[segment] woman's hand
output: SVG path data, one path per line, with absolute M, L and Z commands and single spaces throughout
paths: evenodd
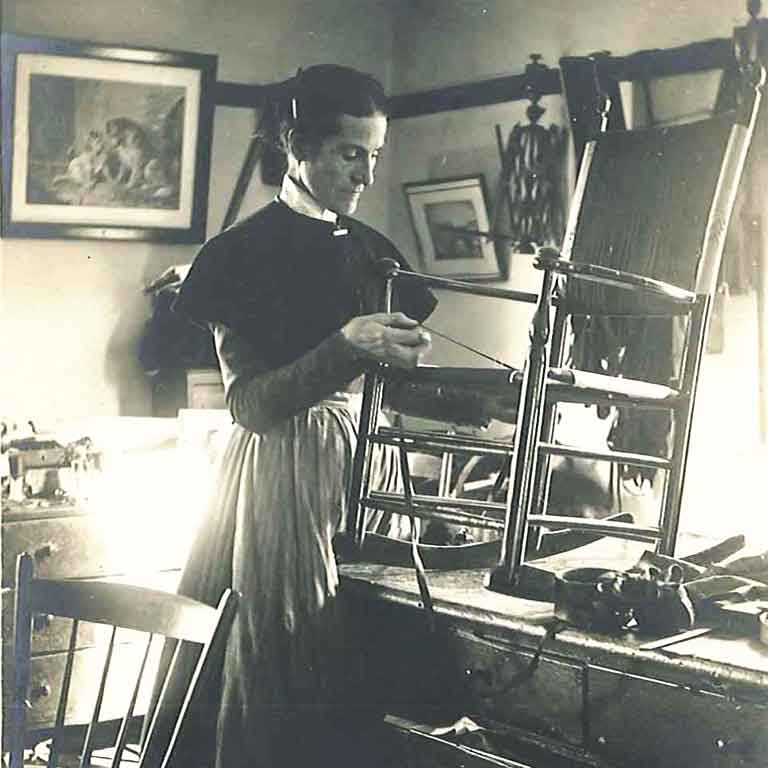
M 422 355 L 431 347 L 431 336 L 413 319 L 400 312 L 394 313 L 379 313 L 356 317 L 349 321 L 341 330 L 342 335 L 358 355 L 402 368 L 412 368 L 417 365 Z

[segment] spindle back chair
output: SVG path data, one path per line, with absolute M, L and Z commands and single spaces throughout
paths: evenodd
M 6 722 L 11 768 L 24 768 L 24 750 L 50 738 L 48 768 L 58 766 L 66 734 L 78 729 L 86 735 L 77 740 L 80 768 L 90 767 L 95 748 L 112 747 L 111 768 L 119 766 L 142 714 L 142 694 L 151 689 L 154 676 L 153 652 L 168 639 L 176 642 L 176 653 L 165 677 L 163 690 L 139 750 L 138 768 L 164 768 L 171 763 L 190 703 L 200 694 L 212 660 L 222 651 L 237 608 L 236 592 L 226 590 L 215 608 L 179 595 L 121 583 L 89 581 L 36 579 L 32 555 L 24 553 L 17 559 L 14 641 L 14 685 Z M 63 677 L 48 685 L 58 696 L 54 728 L 40 730 L 27 722 L 29 687 L 39 684 L 31 651 L 35 616 L 63 617 L 71 622 L 68 645 L 63 651 Z M 84 724 L 79 716 L 82 702 L 73 702 L 73 671 L 101 656 L 100 678 L 92 691 L 94 695 L 90 719 Z M 179 708 L 164 695 L 177 671 L 175 660 L 187 643 L 199 647 L 199 657 Z M 123 674 L 119 674 L 119 691 L 110 691 L 117 677 L 113 673 L 128 655 L 136 658 L 134 682 L 127 686 Z M 107 644 L 93 646 L 93 633 L 85 630 L 90 624 L 106 627 Z M 107 746 L 103 742 L 104 733 L 111 730 L 113 740 Z M 122 653 L 128 645 L 139 650 L 134 654 Z M 170 733 L 163 724 L 173 723 Z

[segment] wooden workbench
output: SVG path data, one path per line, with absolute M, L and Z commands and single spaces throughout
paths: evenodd
M 581 765 L 694 768 L 768 765 L 768 648 L 756 638 L 737 638 L 713 633 L 657 650 L 643 650 L 639 647 L 650 638 L 626 632 L 604 636 L 564 626 L 555 620 L 553 605 L 497 594 L 485 588 L 486 571 L 429 572 L 436 622 L 430 629 L 412 569 L 359 563 L 341 565 L 342 595 L 362 617 L 371 668 L 371 695 L 383 709 L 395 716 L 430 726 L 447 725 L 466 715 L 484 729 L 467 737 L 478 753 L 414 734 L 418 765 L 492 765 L 477 757 L 483 752 L 515 758 L 530 766 Z M 623 569 L 635 562 L 644 545 L 626 541 L 598 565 Z M 584 565 L 584 552 L 557 556 L 558 567 Z

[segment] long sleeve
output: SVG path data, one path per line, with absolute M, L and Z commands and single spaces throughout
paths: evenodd
M 214 323 L 213 329 L 225 390 L 227 405 L 236 423 L 256 433 L 264 433 L 277 423 L 302 411 L 337 391 L 344 389 L 363 372 L 363 362 L 357 358 L 339 331 L 335 333 L 293 362 L 272 370 L 256 355 L 252 345 L 241 335 L 222 323 Z

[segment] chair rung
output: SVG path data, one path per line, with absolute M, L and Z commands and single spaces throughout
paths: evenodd
M 463 281 L 397 269 L 393 276 L 401 280 L 413 282 L 446 290 L 465 293 L 480 296 L 505 299 L 534 304 L 538 301 L 538 294 L 488 286 L 474 282 Z
M 577 388 L 595 390 L 611 394 L 643 399 L 666 400 L 679 394 L 677 390 L 668 386 L 637 379 L 628 378 L 570 368 L 549 368 L 548 375 L 551 380 Z
M 380 429 L 377 433 L 369 435 L 369 440 L 377 444 L 398 446 L 403 445 L 407 450 L 430 449 L 440 451 L 463 451 L 486 455 L 498 455 L 507 456 L 513 452 L 514 446 L 510 443 L 477 438 L 470 435 L 449 435 L 432 432 L 402 431 L 384 427 Z
M 672 464 L 669 459 L 642 454 L 637 454 L 625 452 L 590 450 L 571 446 L 549 443 L 540 443 L 539 450 L 544 454 L 601 460 L 636 466 L 650 467 L 665 470 L 671 469 Z
M 412 495 L 412 512 L 420 518 L 441 520 L 448 523 L 488 529 L 503 532 L 506 504 L 477 500 L 418 495 Z M 376 509 L 405 514 L 408 510 L 405 499 L 401 494 L 389 492 L 374 491 L 360 501 L 367 508 Z M 483 516 L 484 511 L 499 513 L 497 518 Z
M 529 515 L 527 521 L 529 526 L 540 526 L 544 528 L 555 530 L 569 529 L 586 531 L 605 536 L 633 540 L 654 542 L 661 538 L 662 533 L 658 527 L 642 526 L 634 524 L 608 520 L 576 518 L 567 516 L 545 515 Z
M 665 398 L 631 396 L 625 393 L 611 392 L 596 388 L 575 386 L 558 382 L 548 382 L 546 389 L 546 398 L 548 403 L 559 403 L 597 404 L 612 405 L 618 407 L 630 407 L 669 410 L 674 410 L 683 406 L 687 402 L 687 398 L 682 392 Z

